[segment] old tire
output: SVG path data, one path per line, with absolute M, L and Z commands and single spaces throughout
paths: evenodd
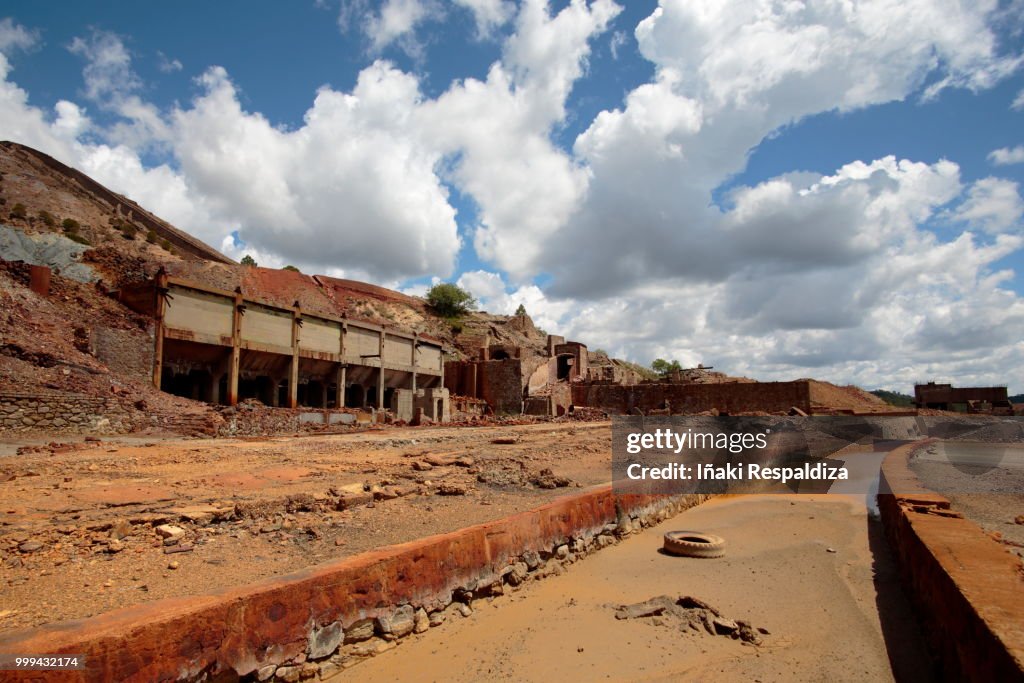
M 725 555 L 725 539 L 715 535 L 689 531 L 672 531 L 664 534 L 664 551 L 669 554 L 679 556 L 701 558 L 717 558 Z

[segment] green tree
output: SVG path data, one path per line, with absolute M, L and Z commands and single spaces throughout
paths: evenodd
M 454 319 L 462 316 L 476 308 L 477 303 L 474 297 L 467 291 L 452 283 L 438 283 L 429 290 L 426 297 L 429 306 L 441 317 Z
M 651 362 L 651 369 L 657 373 L 662 377 L 666 377 L 674 371 L 678 371 L 682 369 L 680 363 L 676 360 L 669 361 L 659 358 Z
M 521 303 L 516 310 L 515 313 L 516 316 L 526 316 L 527 312 L 524 305 Z
M 254 258 L 250 255 L 246 254 L 241 260 L 241 264 L 245 266 L 249 266 L 254 267 L 258 265 Z

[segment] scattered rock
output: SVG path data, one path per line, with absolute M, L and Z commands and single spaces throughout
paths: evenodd
M 313 659 L 321 659 L 332 655 L 342 643 L 345 635 L 340 621 L 336 621 L 319 628 L 315 627 L 311 629 L 308 639 L 307 656 Z
M 573 482 L 565 477 L 556 476 L 550 468 L 544 468 L 537 474 L 530 478 L 530 483 L 542 489 L 551 489 L 570 486 Z
M 157 534 L 167 541 L 167 540 L 178 541 L 185 535 L 185 530 L 179 526 L 168 524 L 163 524 L 156 527 Z
M 344 638 L 344 643 L 354 643 L 364 641 L 370 639 L 374 634 L 374 619 L 364 619 L 356 622 L 345 631 Z
M 120 540 L 132 534 L 132 524 L 127 520 L 122 519 L 115 523 L 110 532 L 111 539 Z
M 442 483 L 438 487 L 436 491 L 438 495 L 446 496 L 465 495 L 467 491 L 465 487 L 453 484 Z
M 178 561 L 171 561 L 167 566 L 168 569 L 174 570 L 178 569 L 180 565 Z
M 38 551 L 44 547 L 42 543 L 37 541 L 32 540 L 28 540 L 23 542 L 19 544 L 18 548 L 20 552 L 25 553 L 32 553 Z
M 461 616 L 468 617 L 472 615 L 473 611 L 469 604 L 461 603 L 457 605 L 457 609 Z
M 1022 525 L 1024 525 L 1024 514 L 1020 515 L 1018 515 L 1014 520 L 1015 524 Z
M 404 605 L 391 614 L 377 618 L 376 628 L 378 632 L 386 638 L 397 638 L 402 637 L 412 632 L 415 627 L 415 609 L 410 605 Z
M 415 612 L 414 633 L 422 633 L 428 630 L 430 626 L 430 618 L 427 613 L 422 607 Z

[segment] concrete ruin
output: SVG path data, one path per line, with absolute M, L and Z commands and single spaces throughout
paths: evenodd
M 442 422 L 450 417 L 449 395 L 444 386 L 443 346 L 440 342 L 415 333 L 409 333 L 366 322 L 303 310 L 297 301 L 290 309 L 244 296 L 241 291 L 223 291 L 161 272 L 153 280 L 121 290 L 119 300 L 156 321 L 152 380 L 155 387 L 172 394 L 216 404 L 236 405 L 239 401 L 254 398 L 269 406 L 285 407 L 390 409 L 398 420 L 413 421 L 416 417 Z
M 1008 387 L 954 387 L 950 384 L 928 383 L 915 385 L 915 404 L 917 408 L 924 408 L 944 410 L 961 410 L 971 413 L 1014 415 L 1014 409 L 1008 398 Z
M 571 383 L 584 380 L 588 371 L 588 353 L 586 345 L 554 335 L 548 335 L 545 353 L 537 353 L 519 346 L 484 343 L 478 350 L 478 358 L 447 362 L 445 368 L 445 385 L 452 394 L 485 401 L 494 414 L 526 414 L 544 416 L 558 416 L 568 412 L 572 404 Z

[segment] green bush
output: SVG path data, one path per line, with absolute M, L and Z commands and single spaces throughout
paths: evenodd
M 46 226 L 51 228 L 56 226 L 56 220 L 52 214 L 44 210 L 39 212 L 38 217 Z
M 293 265 L 287 265 L 282 269 L 285 270 L 295 272 L 301 272 L 298 268 Z
M 12 208 L 9 214 L 11 218 L 22 219 L 27 218 L 27 210 L 24 205 L 20 203 L 16 203 Z
M 134 240 L 137 233 L 137 229 L 134 225 L 130 224 L 124 224 L 122 228 L 122 234 L 124 238 L 130 240 Z
M 669 376 L 672 372 L 682 370 L 682 368 L 678 360 L 673 360 L 670 362 L 660 358 L 659 358 L 651 363 L 651 369 L 663 378 Z
M 467 291 L 452 283 L 439 283 L 430 288 L 426 296 L 427 302 L 431 309 L 442 318 L 457 319 L 476 308 L 477 303 L 474 297 Z
M 151 244 L 155 244 L 158 240 L 158 236 L 154 230 L 150 229 L 147 233 L 146 237 L 146 241 Z
M 170 242 L 166 239 L 164 239 L 160 241 L 160 246 L 165 250 L 169 252 L 172 251 L 172 247 Z
M 65 218 L 61 224 L 63 228 L 66 233 L 77 233 L 80 227 L 79 222 L 72 218 Z
M 69 239 L 80 244 L 91 246 L 91 242 L 87 239 L 77 233 L 67 233 L 65 236 Z

